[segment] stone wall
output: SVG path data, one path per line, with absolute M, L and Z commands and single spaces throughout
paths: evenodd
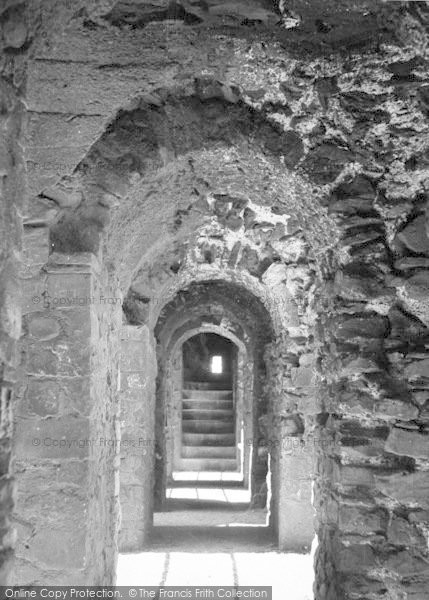
M 159 402 L 157 409 L 159 413 L 158 423 L 164 423 L 164 410 L 168 411 L 171 406 L 179 406 L 174 401 L 174 394 L 180 399 L 180 387 L 173 380 L 174 368 L 173 363 L 181 343 L 189 336 L 202 331 L 213 331 L 233 341 L 240 350 L 240 361 L 246 356 L 246 367 L 241 366 L 236 393 L 240 403 L 240 409 L 244 424 L 244 458 L 246 483 L 250 479 L 255 501 L 264 502 L 266 491 L 260 489 L 265 486 L 266 466 L 266 457 L 259 458 L 259 447 L 265 435 L 259 430 L 258 419 L 267 408 L 262 391 L 263 364 L 262 349 L 272 333 L 272 328 L 269 315 L 260 301 L 247 290 L 236 285 L 231 285 L 221 280 L 191 285 L 188 289 L 183 290 L 169 303 L 164 306 L 156 328 L 156 335 L 159 343 L 158 352 L 160 368 Z M 249 473 L 250 454 L 252 454 L 252 473 Z M 159 429 L 162 436 L 165 434 Z
M 321 499 L 317 506 L 320 522 L 326 528 L 320 540 L 332 563 L 330 567 L 325 555 L 317 567 L 320 596 L 336 594 L 352 598 L 366 598 L 372 594 L 382 598 L 424 598 L 428 587 L 427 500 L 429 476 L 427 418 L 425 411 L 427 400 L 427 326 L 397 305 L 377 313 L 368 304 L 368 281 L 360 277 L 342 277 L 338 285 L 330 319 L 324 322 L 325 336 L 338 352 L 330 358 L 324 357 L 327 388 L 322 395 L 329 417 L 326 423 L 329 441 L 320 470 Z M 389 291 L 380 287 L 379 297 L 389 297 Z M 336 575 L 339 588 L 331 588 Z
M 303 337 L 296 339 L 286 337 L 269 346 L 266 353 L 266 361 L 268 368 L 266 383 L 266 392 L 270 398 L 268 445 L 271 453 L 272 485 L 272 504 L 271 509 L 279 541 L 279 547 L 284 551 L 309 552 L 315 533 L 312 491 L 316 467 L 315 461 L 316 447 L 320 442 L 317 421 L 321 411 L 317 386 L 315 356 L 308 351 L 312 349 L 311 340 Z
M 1 480 L 6 535 L 0 550 L 7 559 L 12 542 L 6 518 L 12 502 L 9 454 L 11 389 L 16 375 L 15 340 L 19 334 L 16 270 L 22 200 L 29 199 L 29 217 L 23 237 L 31 261 L 22 275 L 26 301 L 24 350 L 30 370 L 22 376 L 18 406 L 26 411 L 25 387 L 36 378 L 60 380 L 66 398 L 68 378 L 90 378 L 77 372 L 86 357 L 63 353 L 63 336 L 80 336 L 62 316 L 57 326 L 36 313 L 31 297 L 46 291 L 32 270 L 46 262 L 47 239 L 61 253 L 104 251 L 102 262 L 114 283 L 118 277 L 137 323 L 154 325 L 164 304 L 194 281 L 221 279 L 243 285 L 269 309 L 276 333 L 287 332 L 287 348 L 273 349 L 272 360 L 280 362 L 279 422 L 327 442 L 319 447 L 315 491 L 320 546 L 316 566 L 318 598 L 424 598 L 427 559 L 427 438 L 428 229 L 427 224 L 428 160 L 427 7 L 420 3 L 294 1 L 277 6 L 255 1 L 207 3 L 206 10 L 183 0 L 178 10 L 162 7 L 153 12 L 148 3 L 131 3 L 124 12 L 122 2 L 37 2 L 28 14 L 10 0 L 1 11 L 1 123 L 4 133 L 0 155 L 2 214 L 2 329 Z M 95 399 L 97 420 L 110 436 L 115 418 L 115 361 L 110 318 L 92 309 L 89 327 L 97 341 L 89 397 Z M 44 427 L 70 417 L 84 394 L 79 388 L 63 406 L 58 390 L 41 402 L 35 389 L 28 398 L 36 411 L 48 410 L 48 415 L 22 413 L 18 418 Z M 117 456 L 100 447 L 86 458 L 104 472 L 106 483 L 98 487 L 91 474 L 89 490 L 94 500 L 102 493 L 115 504 L 114 466 Z M 105 566 L 88 566 L 88 581 L 98 581 L 113 559 L 112 520 L 91 508 L 91 515 L 107 550 Z M 37 549 L 31 545 L 34 514 L 20 524 L 20 562 Z M 29 118 L 24 143 L 29 186 L 24 186 L 21 127 L 24 95 Z M 18 437 L 20 477 L 30 477 L 26 462 L 33 451 Z M 307 401 L 308 371 L 316 363 L 318 372 L 317 397 Z M 313 293 L 314 272 L 320 279 L 319 305 L 304 306 Z M 36 570 L 29 560 L 27 575 L 35 581 Z M 29 329 L 40 335 L 49 335 L 37 345 Z M 60 373 L 41 370 L 45 360 Z M 95 556 L 95 542 L 89 542 L 87 557 Z M 83 494 L 77 482 L 67 493 Z M 44 276 L 54 281 L 52 269 L 54 258 Z M 101 277 L 102 289 L 116 288 Z M 58 478 L 55 493 L 66 489 Z M 317 326 L 313 333 L 301 319 Z M 58 306 L 58 318 L 68 311 Z
M 0 72 L 0 206 L 0 236 L 1 240 L 0 257 L 0 435 L 0 496 L 2 500 L 0 510 L 0 580 L 7 583 L 10 569 L 14 540 L 10 519 L 13 502 L 13 478 L 10 465 L 13 415 L 13 396 L 17 375 L 18 357 L 16 342 L 20 335 L 21 317 L 19 297 L 20 291 L 18 272 L 20 266 L 19 253 L 21 242 L 21 217 L 24 201 L 25 180 L 22 150 L 19 145 L 24 108 L 15 88 L 1 76 Z
M 155 382 L 157 366 L 153 339 L 149 329 L 144 326 L 140 327 L 123 325 L 121 335 L 121 364 L 120 368 L 121 390 L 121 412 L 120 416 L 121 430 L 120 501 L 121 505 L 120 550 L 125 552 L 142 550 L 146 547 L 151 530 L 154 504 L 155 462 Z
M 115 353 L 115 322 L 121 315 L 121 302 L 104 303 L 103 298 L 113 298 L 112 292 L 107 295 L 105 279 L 96 258 L 91 255 L 52 255 L 41 270 L 45 258 L 34 251 L 28 254 L 25 273 L 32 276 L 23 280 L 23 335 L 20 345 L 21 355 L 14 441 L 15 472 L 18 490 L 15 511 L 15 522 L 18 532 L 15 567 L 12 580 L 15 585 L 102 583 L 113 582 L 117 548 L 118 481 L 117 464 L 117 357 Z M 37 227 L 24 239 L 34 246 L 47 249 L 44 227 Z M 97 561 L 90 560 L 94 555 L 99 557 Z

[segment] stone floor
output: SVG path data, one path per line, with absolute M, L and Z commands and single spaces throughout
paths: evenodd
M 313 555 L 285 554 L 277 552 L 271 532 L 266 525 L 267 515 L 265 509 L 249 509 L 247 491 L 226 484 L 221 487 L 208 487 L 189 482 L 185 487 L 168 489 L 166 511 L 154 514 L 154 527 L 151 545 L 146 552 L 119 555 L 117 585 L 196 585 L 200 586 L 217 585 L 250 585 L 273 586 L 273 600 L 313 600 L 312 588 L 313 580 Z

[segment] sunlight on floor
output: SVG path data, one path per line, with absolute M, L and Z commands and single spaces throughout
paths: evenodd
M 200 586 L 215 585 L 252 585 L 273 586 L 273 600 L 312 600 L 313 566 L 313 555 L 283 554 L 275 552 L 236 552 L 232 553 L 217 552 L 202 554 L 173 551 L 175 552 L 148 552 L 136 554 L 124 554 L 119 557 L 117 585 L 196 585 Z
M 265 527 L 267 523 L 267 512 L 263 509 L 254 509 L 250 511 L 237 511 L 225 509 L 221 510 L 200 511 L 196 510 L 178 510 L 170 512 L 166 512 L 154 513 L 154 526 L 177 526 L 181 527 L 192 526 L 228 527 L 241 526 L 256 526 Z
M 230 481 L 234 481 L 243 482 L 243 474 L 239 472 L 227 471 L 178 471 L 172 473 L 172 477 L 173 481 L 207 481 L 211 482 Z
M 278 553 L 272 531 L 268 526 L 268 512 L 266 508 L 258 508 L 250 505 L 251 492 L 239 485 L 243 475 L 233 472 L 176 472 L 166 494 L 166 504 L 163 511 L 154 513 L 154 527 L 151 545 L 147 552 L 119 555 L 117 585 L 144 586 L 239 586 L 273 586 L 273 600 L 313 600 L 314 556 L 316 537 L 311 554 Z
M 249 503 L 251 499 L 251 493 L 249 489 L 235 488 L 216 488 L 196 487 L 183 487 L 167 488 L 166 493 L 167 499 L 190 499 L 208 501 L 227 503 Z

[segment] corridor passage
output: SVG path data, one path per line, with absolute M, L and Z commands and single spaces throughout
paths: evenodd
M 239 467 L 236 443 L 236 414 L 234 382 L 236 378 L 236 355 L 237 349 L 231 341 L 219 335 L 207 331 L 189 338 L 182 346 L 183 372 L 181 419 L 180 426 L 181 430 L 180 447 L 175 466 L 178 471 L 236 471 Z
M 167 489 L 165 510 L 154 514 L 154 525 L 151 544 L 146 552 L 123 554 L 119 557 L 117 585 L 172 585 L 205 586 L 214 585 L 229 586 L 248 585 L 273 586 L 273 600 L 313 600 L 312 588 L 313 578 L 313 554 L 278 553 L 271 531 L 267 526 L 268 515 L 265 508 L 254 508 L 250 506 L 250 491 L 242 487 L 242 483 L 237 479 L 238 473 L 194 472 L 175 473 L 171 487 Z
M 283 554 L 276 552 L 265 539 L 261 539 L 260 532 L 250 533 L 250 528 L 244 530 L 242 535 L 226 536 L 225 531 L 214 539 L 209 528 L 203 528 L 198 536 L 193 530 L 180 537 L 175 536 L 177 545 L 173 547 L 170 542 L 163 547 L 155 545 L 147 552 L 131 554 L 121 554 L 119 557 L 117 585 L 199 585 L 203 586 L 214 585 L 228 586 L 233 585 L 270 585 L 273 589 L 273 600 L 313 600 L 312 587 L 313 580 L 311 555 Z
M 278 552 L 268 529 L 264 524 L 265 516 L 262 509 L 234 510 L 230 505 L 222 509 L 179 510 L 156 515 L 153 534 L 152 543 L 146 552 L 119 555 L 117 585 L 196 585 L 207 586 L 254 585 L 273 586 L 273 600 L 313 600 L 312 588 L 313 578 L 313 555 L 283 554 Z

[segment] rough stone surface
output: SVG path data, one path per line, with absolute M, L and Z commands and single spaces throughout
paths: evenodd
M 121 331 L 121 409 L 120 416 L 121 426 L 120 455 L 121 459 L 120 474 L 121 529 L 118 549 L 125 552 L 144 550 L 151 532 L 154 496 L 155 428 L 155 408 L 154 404 L 156 367 L 154 344 L 147 326 L 140 327 L 124 325 Z
M 18 535 L 15 564 L 11 580 L 15 585 L 30 585 L 55 584 L 59 581 L 82 584 L 88 581 L 113 582 L 111 568 L 117 552 L 118 506 L 119 485 L 118 404 L 116 395 L 118 359 L 115 341 L 121 317 L 121 302 L 109 303 L 106 283 L 94 257 L 88 255 L 68 257 L 52 255 L 42 272 L 34 254 L 35 264 L 31 265 L 41 281 L 43 292 L 37 297 L 31 289 L 33 304 L 37 304 L 38 312 L 25 310 L 27 299 L 23 296 L 23 333 L 21 344 L 20 384 L 17 391 L 14 448 L 18 494 L 15 509 L 15 525 L 23 535 Z M 88 547 L 91 555 L 102 554 L 103 558 L 95 562 L 88 560 Z
M 102 264 L 94 292 L 105 297 L 125 296 L 124 315 L 133 327 L 146 326 L 152 335 L 165 307 L 185 299 L 184 289 L 216 282 L 240 287 L 238 309 L 260 305 L 270 318 L 272 342 L 266 349 L 265 408 L 276 440 L 293 437 L 306 449 L 311 482 L 291 476 L 291 496 L 309 498 L 312 485 L 319 543 L 315 564 L 317 600 L 418 599 L 427 594 L 427 551 L 418 532 L 428 531 L 427 474 L 429 300 L 427 217 L 429 97 L 427 79 L 428 12 L 422 2 L 345 1 L 238 2 L 125 2 L 109 0 L 67 3 L 39 0 L 33 4 L 7 2 L 1 7 L 0 154 L 2 228 L 0 262 L 1 429 L 0 478 L 5 499 L 2 506 L 1 579 L 6 580 L 12 545 L 9 523 L 13 491 L 9 466 L 13 388 L 17 395 L 17 449 L 25 454 L 16 464 L 18 487 L 18 568 L 28 582 L 104 584 L 112 581 L 116 548 L 119 454 L 109 447 L 75 448 L 73 457 L 34 455 L 34 470 L 28 468 L 30 448 L 24 443 L 22 422 L 34 433 L 56 425 L 59 437 L 70 423 L 117 441 L 117 357 L 120 305 L 99 300 L 97 306 L 53 305 L 52 298 L 66 298 L 70 289 L 81 298 L 88 288 L 88 278 L 70 263 L 77 252 L 97 254 Z M 273 513 L 281 524 L 286 464 L 289 454 L 273 451 Z M 131 512 L 123 522 L 123 544 L 134 544 L 144 530 L 148 512 Z M 20 332 L 18 269 L 23 291 L 23 362 L 17 374 L 16 341 Z M 233 313 L 226 293 L 215 304 L 209 319 L 225 329 L 224 312 Z M 128 368 L 136 385 L 146 375 L 138 351 L 130 352 Z M 148 497 L 130 484 L 122 490 L 122 502 L 128 507 Z M 52 250 L 69 257 L 54 274 L 44 267 Z M 66 537 L 71 541 L 67 553 L 50 541 Z M 71 514 L 82 514 L 82 528 L 69 527 Z M 31 508 L 47 516 L 42 528 Z M 410 515 L 422 514 L 418 531 Z M 301 516 L 307 525 L 310 512 L 308 504 Z M 43 481 L 37 498 L 29 493 Z M 16 263 L 22 240 L 22 266 Z

